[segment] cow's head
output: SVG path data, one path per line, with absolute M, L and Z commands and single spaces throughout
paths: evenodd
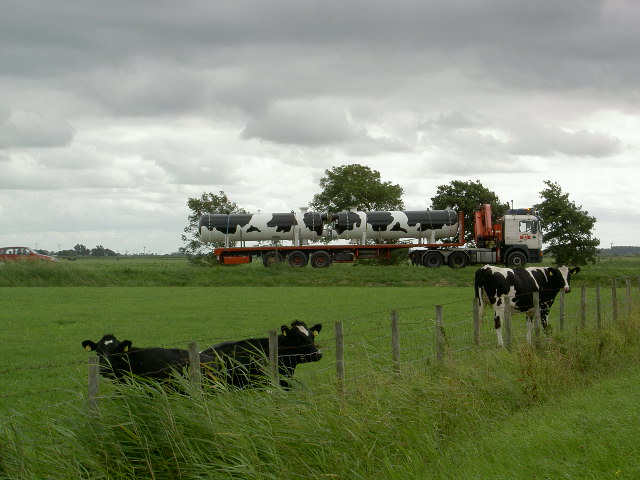
M 571 275 L 576 274 L 580 271 L 580 267 L 570 268 L 564 265 L 561 265 L 555 268 L 550 268 L 548 275 L 552 281 L 552 284 L 556 285 L 558 289 L 563 289 L 568 294 L 571 290 L 570 283 Z
M 322 325 L 318 323 L 309 329 L 304 322 L 296 320 L 292 322 L 291 327 L 284 325 L 281 328 L 281 335 L 279 336 L 278 349 L 280 360 L 284 365 L 295 367 L 296 364 L 301 363 L 318 361 L 322 358 L 322 354 L 315 344 L 315 336 L 321 331 Z
M 123 357 L 130 349 L 132 342 L 128 340 L 120 342 L 113 334 L 108 334 L 103 336 L 101 340 L 97 343 L 90 340 L 86 340 L 82 342 L 83 348 L 88 351 L 94 351 L 99 355 L 100 369 L 100 373 L 107 377 L 112 377 L 117 376 L 118 372 L 122 370 L 128 370 L 128 364 L 127 359 Z

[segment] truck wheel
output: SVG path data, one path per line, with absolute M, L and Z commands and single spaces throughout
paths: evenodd
M 263 264 L 266 268 L 273 265 L 277 263 L 281 263 L 283 260 L 282 255 L 278 252 L 267 252 L 262 254 L 262 258 Z
M 423 265 L 428 268 L 437 268 L 442 266 L 444 261 L 443 256 L 439 252 L 435 251 L 429 251 L 424 254 L 422 260 Z
M 332 262 L 331 263 L 331 258 L 329 254 L 325 251 L 318 251 L 311 254 L 310 261 L 312 267 L 317 268 L 325 268 L 330 266 Z
M 294 251 L 288 255 L 288 262 L 290 266 L 295 267 L 305 267 L 308 262 L 308 257 L 304 252 L 300 251 Z
M 520 252 L 512 252 L 507 256 L 507 260 L 506 262 L 508 267 L 515 268 L 523 267 L 527 264 L 527 259 L 524 253 Z
M 452 252 L 448 259 L 448 264 L 450 268 L 454 269 L 458 269 L 465 268 L 469 263 L 469 258 L 463 251 Z

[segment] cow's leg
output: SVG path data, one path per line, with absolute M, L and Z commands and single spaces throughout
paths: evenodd
M 527 314 L 526 317 L 527 331 L 526 336 L 526 340 L 530 345 L 532 342 L 532 334 L 534 322 L 534 319 L 532 315 Z
M 494 316 L 495 327 L 496 331 L 497 339 L 497 343 L 498 347 L 503 347 L 503 340 L 501 328 L 501 320 L 500 316 L 496 313 Z
M 477 298 L 476 301 L 478 306 L 478 310 L 480 322 L 482 322 L 484 314 L 484 303 L 481 298 Z
M 484 291 L 485 290 L 481 290 L 476 298 L 476 302 L 478 306 L 478 310 L 480 322 L 482 325 L 484 315 L 485 307 L 486 304 L 490 302 Z
M 548 329 L 547 317 L 549 312 L 549 308 L 544 306 L 541 309 L 541 324 L 546 333 Z
M 496 331 L 497 339 L 497 345 L 501 348 L 503 345 L 503 340 L 501 326 L 501 320 L 504 316 L 504 312 L 505 306 L 501 298 L 498 298 L 494 306 L 494 322 Z

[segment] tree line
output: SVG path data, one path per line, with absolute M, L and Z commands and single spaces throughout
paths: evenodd
M 119 256 L 120 254 L 112 250 L 99 245 L 91 249 L 87 248 L 85 245 L 77 244 L 71 249 L 62 250 L 57 253 L 58 256 L 69 257 L 89 256 L 100 257 Z
M 61 250 L 57 252 L 53 252 L 41 249 L 36 251 L 42 254 L 49 255 L 54 254 L 61 257 L 117 257 L 124 255 L 120 252 L 116 252 L 108 248 L 103 247 L 101 244 L 91 249 L 87 248 L 85 245 L 77 244 L 71 249 Z M 129 254 L 127 251 L 124 256 L 151 256 L 158 255 L 150 252 L 144 254 L 137 253 L 135 254 Z M 184 256 L 185 254 L 181 252 L 174 252 L 168 255 L 171 256 Z
M 563 192 L 559 184 L 546 179 L 544 188 L 539 192 L 541 201 L 533 206 L 537 211 L 543 225 L 543 240 L 546 254 L 554 257 L 557 263 L 580 265 L 595 263 L 599 240 L 592 236 L 596 219 L 569 198 L 569 194 Z M 404 210 L 403 189 L 400 185 L 382 180 L 379 172 L 363 165 L 353 164 L 326 169 L 319 183 L 320 191 L 311 198 L 309 208 L 317 211 L 334 213 L 354 208 L 361 210 Z M 499 198 L 497 194 L 483 186 L 479 180 L 473 181 L 454 180 L 447 184 L 438 186 L 435 194 L 431 199 L 430 208 L 438 210 L 449 208 L 464 212 L 466 225 L 473 225 L 475 211 L 479 205 L 489 203 L 496 216 L 504 215 L 511 206 Z M 207 192 L 198 197 L 188 199 L 187 206 L 191 212 L 182 236 L 183 246 L 179 250 L 196 263 L 202 262 L 211 251 L 211 246 L 199 241 L 198 222 L 202 214 L 213 213 L 231 214 L 248 212 L 230 200 L 222 190 L 218 194 Z M 468 242 L 473 240 L 473 232 L 468 227 L 465 237 Z

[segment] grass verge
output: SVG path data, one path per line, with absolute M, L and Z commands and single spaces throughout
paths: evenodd
M 80 399 L 63 410 L 5 422 L 0 427 L 0 478 L 53 478 L 292 479 L 533 478 L 632 478 L 637 471 L 638 446 L 633 425 L 625 426 L 623 421 L 637 419 L 640 384 L 634 381 L 640 370 L 628 368 L 640 359 L 640 321 L 636 314 L 620 321 L 619 329 L 557 334 L 538 353 L 525 344 L 510 352 L 494 349 L 463 352 L 446 358 L 443 364 L 403 369 L 400 375 L 376 371 L 348 383 L 343 396 L 330 383 L 316 389 L 229 391 L 179 396 L 153 386 L 137 385 L 122 388 L 120 393 L 102 399 L 97 412 L 89 412 Z

